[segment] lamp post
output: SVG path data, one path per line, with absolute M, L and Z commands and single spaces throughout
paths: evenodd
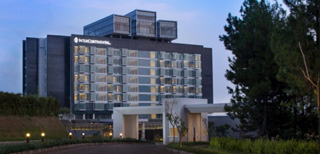
M 82 133 L 82 139 L 86 138 L 85 137 L 85 133 Z
M 41 138 L 42 138 L 41 142 L 44 142 L 45 133 L 43 131 L 41 134 Z
M 69 132 L 69 139 L 72 139 L 72 134 L 73 133 Z
M 109 134 L 110 140 L 112 137 L 112 132 L 110 132 Z
M 123 134 L 122 133 L 118 134 L 120 135 L 120 139 L 122 139 Z
M 29 141 L 31 134 L 30 133 L 26 133 L 26 143 L 29 143 Z

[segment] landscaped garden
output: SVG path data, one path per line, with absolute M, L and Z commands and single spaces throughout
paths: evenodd
M 288 141 L 276 140 L 256 139 L 257 140 L 245 139 L 223 138 L 214 138 L 209 142 L 195 142 L 183 143 L 183 146 L 180 148 L 178 143 L 174 143 L 168 144 L 168 148 L 171 148 L 184 151 L 200 154 L 210 153 L 217 154 L 247 154 L 251 153 L 256 154 L 314 154 L 319 153 L 318 143 L 314 141 L 308 141 L 286 140 Z

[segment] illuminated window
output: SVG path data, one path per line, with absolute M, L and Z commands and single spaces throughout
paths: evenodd
M 184 87 L 184 93 L 188 93 L 189 92 L 189 88 L 188 87 Z
M 151 69 L 150 71 L 150 75 L 156 75 L 156 70 L 155 69 Z
M 82 100 L 87 100 L 88 99 L 87 94 L 83 93 L 80 93 L 79 95 L 79 99 Z
M 77 88 L 77 84 L 74 84 L 74 89 L 76 92 Z
M 121 86 L 116 86 L 116 91 L 119 92 L 121 91 Z
M 159 66 L 162 67 L 166 66 L 165 65 L 164 60 L 160 60 L 159 62 Z
M 177 91 L 177 87 L 174 86 L 173 88 L 173 92 L 176 93 Z
M 154 52 L 150 52 L 150 58 L 156 58 L 156 53 Z
M 176 68 L 177 66 L 177 62 L 172 62 L 171 65 L 172 68 Z
M 138 56 L 138 52 L 136 51 L 129 51 L 129 56 L 132 57 L 137 57 Z
M 77 100 L 78 96 L 77 98 L 77 93 L 75 93 L 74 96 L 74 101 L 78 101 Z
M 198 61 L 202 60 L 201 59 L 201 55 L 196 54 L 195 56 L 195 60 Z
M 107 86 L 105 85 L 99 85 L 98 88 L 99 91 L 107 91 Z
M 156 96 L 155 95 L 151 95 L 151 101 L 156 101 Z
M 86 75 L 83 77 L 85 78 L 84 81 L 88 81 L 88 76 Z
M 201 67 L 201 63 L 197 62 L 195 62 L 195 68 L 200 68 Z
M 138 78 L 136 77 L 130 77 L 130 83 L 138 83 Z
M 194 64 L 193 66 L 193 62 L 190 62 L 189 64 L 189 68 L 193 68 Z
M 189 66 L 188 63 L 189 65 L 188 61 L 183 61 L 184 67 L 188 67 Z
M 158 86 L 152 86 L 151 89 L 151 93 L 157 93 L 158 91 Z
M 97 50 L 97 55 L 106 55 L 106 49 L 100 48 Z
M 177 128 L 172 129 L 174 128 L 170 128 L 170 136 L 174 136 L 177 137 L 178 135 L 178 133 Z M 173 134 L 173 132 L 174 132 L 174 133 Z
M 88 63 L 88 57 L 85 57 L 85 63 Z
M 78 75 L 74 75 L 74 81 L 77 82 L 78 82 Z
M 161 92 L 165 92 L 165 87 L 163 86 L 161 86 L 160 89 Z
M 74 46 L 74 53 L 78 53 L 78 46 Z
M 107 87 L 108 91 L 113 91 L 113 86 L 112 85 L 108 85 Z
M 97 61 L 98 64 L 106 64 L 106 59 L 104 58 L 98 58 Z
M 136 68 L 132 68 L 129 70 L 129 74 L 134 74 L 134 75 L 138 74 L 138 69 Z
M 138 96 L 136 95 L 131 95 L 130 97 L 130 101 L 138 101 Z
M 88 85 L 86 85 L 80 84 L 79 88 L 81 89 L 79 90 L 84 90 L 88 91 Z
M 74 56 L 74 62 L 77 63 L 78 63 L 78 56 Z
M 156 84 L 156 79 L 155 78 L 151 78 L 150 83 L 152 84 Z
M 150 67 L 156 67 L 156 62 L 154 61 L 150 61 Z
M 88 49 L 89 48 L 85 47 L 85 53 L 88 53 Z
M 138 61 L 136 60 L 129 60 L 129 65 L 133 66 L 137 66 L 138 65 Z
M 121 101 L 121 95 L 117 95 L 117 99 L 116 97 L 117 101 Z
M 113 94 L 108 94 L 108 100 L 113 100 L 114 99 L 113 96 L 114 98 Z
M 130 88 L 130 92 L 138 92 L 138 87 L 136 86 L 131 86 Z

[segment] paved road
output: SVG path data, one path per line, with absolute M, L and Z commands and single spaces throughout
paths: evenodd
M 144 144 L 106 144 L 102 145 L 85 146 L 70 148 L 52 151 L 43 154 L 110 154 L 160 154 L 176 154 L 176 153 L 164 150 L 166 146 L 162 145 Z

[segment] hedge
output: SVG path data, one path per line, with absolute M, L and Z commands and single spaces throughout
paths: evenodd
M 130 138 L 119 139 L 101 138 L 89 138 L 87 139 L 73 139 L 53 140 L 49 140 L 42 143 L 42 142 L 25 143 L 19 144 L 5 144 L 1 145 L 0 143 L 0 154 L 14 153 L 19 152 L 33 150 L 44 148 L 47 148 L 60 146 L 73 144 L 86 143 L 99 143 L 118 142 L 124 142 L 129 143 L 127 142 L 136 143 L 152 143 L 154 142 L 147 141 L 143 141 Z
M 307 154 L 319 153 L 318 143 L 314 141 L 310 141 L 308 142 L 304 141 L 290 140 L 284 141 L 282 140 L 278 141 L 274 140 L 274 141 L 263 139 L 257 139 L 253 141 L 249 139 L 244 139 L 240 140 L 232 138 L 213 138 L 210 142 L 210 146 L 215 148 L 243 152 L 249 153 L 266 154 Z
M 56 98 L 50 97 L 40 97 L 32 95 L 22 96 L 19 94 L 0 92 L 0 116 L 47 116 L 45 117 L 52 116 L 57 117 L 59 112 L 59 107 L 60 107 L 59 103 Z

